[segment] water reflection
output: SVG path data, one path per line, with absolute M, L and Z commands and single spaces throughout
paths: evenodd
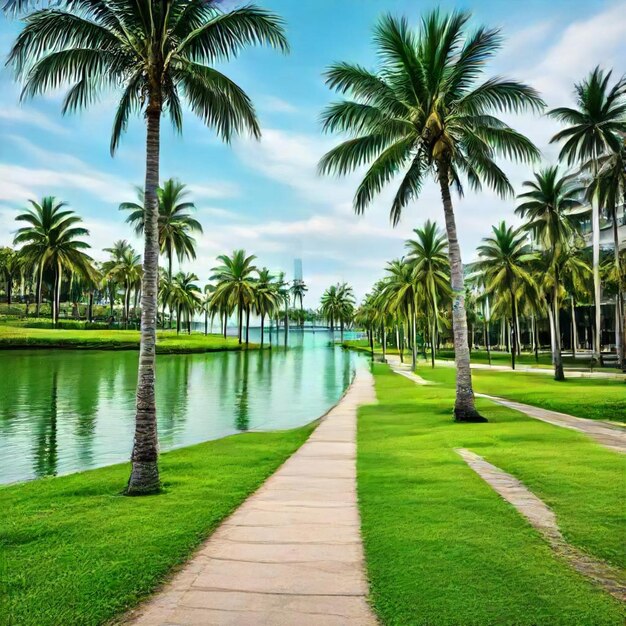
M 81 470 L 127 460 L 133 438 L 137 352 L 11 351 L 0 353 L 0 409 L 0 483 Z M 328 335 L 321 333 L 314 334 L 291 329 L 290 338 L 294 346 L 285 351 L 275 333 L 273 350 L 227 353 L 160 356 L 157 363 L 158 430 L 163 450 L 221 437 L 241 431 L 283 429 L 301 425 L 319 417 L 341 396 L 359 356 L 329 346 Z

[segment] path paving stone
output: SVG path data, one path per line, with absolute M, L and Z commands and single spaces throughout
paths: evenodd
M 626 428 L 617 424 L 613 424 L 608 422 L 577 417 L 555 411 L 545 409 L 534 406 L 476 392 L 476 397 L 486 398 L 494 402 L 521 412 L 533 418 L 558 426 L 584 433 L 609 449 L 622 453 L 626 453 Z M 393 371 L 421 385 L 427 385 L 432 383 L 413 373 L 409 364 L 401 364 L 398 356 L 389 355 L 388 362 Z
M 539 498 L 529 490 L 516 478 L 493 465 L 477 454 L 469 450 L 461 448 L 455 450 L 473 470 L 503 498 L 515 507 L 541 534 L 554 551 L 562 557 L 576 570 L 593 581 L 615 597 L 622 601 L 626 601 L 626 580 L 620 570 L 583 552 L 566 542 L 558 526 L 554 512 Z
M 521 412 L 533 418 L 558 426 L 584 433 L 606 447 L 621 453 L 626 453 L 626 429 L 621 426 L 602 421 L 577 417 L 562 413 L 508 400 L 503 398 L 477 393 L 476 396 L 486 398 L 507 407 Z
M 368 591 L 364 568 L 356 494 L 356 411 L 359 405 L 376 402 L 373 379 L 369 371 L 362 369 L 339 404 L 328 413 L 306 443 L 254 494 L 229 518 L 223 523 L 169 584 L 129 617 L 127 623 L 142 626 L 238 625 L 243 626 L 374 626 L 378 623 L 366 601 Z

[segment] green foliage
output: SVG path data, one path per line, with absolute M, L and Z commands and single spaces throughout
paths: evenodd
M 534 626 L 538 624 L 575 624 L 579 626 L 617 626 L 623 623 L 623 612 L 618 602 L 595 587 L 554 554 L 527 522 L 463 462 L 453 449 L 465 446 L 518 478 L 554 509 L 567 540 L 599 557 L 623 564 L 624 552 L 621 539 L 624 520 L 621 485 L 614 479 L 625 471 L 624 458 L 595 444 L 583 435 L 531 419 L 485 400 L 476 401 L 480 412 L 489 418 L 489 425 L 454 424 L 449 421 L 454 398 L 453 384 L 418 386 L 381 365 L 374 365 L 378 404 L 359 409 L 357 460 L 359 499 L 367 568 L 373 605 L 383 623 L 403 625 L 472 626 Z M 442 373 L 424 366 L 419 372 L 423 377 Z

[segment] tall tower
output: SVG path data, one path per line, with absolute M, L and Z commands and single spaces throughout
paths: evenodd
M 294 282 L 301 282 L 303 279 L 302 263 L 302 259 L 298 258 L 294 258 Z

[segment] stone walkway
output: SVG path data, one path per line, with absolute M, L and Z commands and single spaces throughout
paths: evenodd
M 467 449 L 456 449 L 457 453 L 462 457 L 469 466 L 503 498 L 515 507 L 541 534 L 555 552 L 566 560 L 576 571 L 589 578 L 621 601 L 626 601 L 626 581 L 619 570 L 584 553 L 566 542 L 559 529 L 554 512 L 542 501 L 513 476 L 488 462 L 480 456 Z
M 603 421 L 582 418 L 513 401 L 498 397 L 480 393 L 475 393 L 476 397 L 482 397 L 507 407 L 521 412 L 533 418 L 558 426 L 584 433 L 609 449 L 622 453 L 626 453 L 626 429 L 622 426 Z M 394 372 L 407 378 L 420 385 L 428 385 L 433 383 L 412 372 L 410 364 L 402 364 L 397 356 L 389 355 L 387 359 L 389 365 Z
M 127 623 L 145 626 L 235 625 L 240 626 L 374 626 L 377 622 L 366 601 L 368 590 L 365 574 L 356 495 L 356 413 L 358 405 L 376 402 L 373 378 L 368 370 L 360 369 L 345 396 L 326 416 L 305 444 L 254 494 L 229 518 L 225 521 L 168 585 L 135 613 Z
M 577 417 L 505 399 L 484 394 L 477 393 L 476 396 L 486 398 L 507 407 L 521 412 L 533 418 L 558 426 L 584 433 L 606 447 L 621 453 L 626 453 L 626 429 L 620 426 L 611 424 L 607 422 Z

